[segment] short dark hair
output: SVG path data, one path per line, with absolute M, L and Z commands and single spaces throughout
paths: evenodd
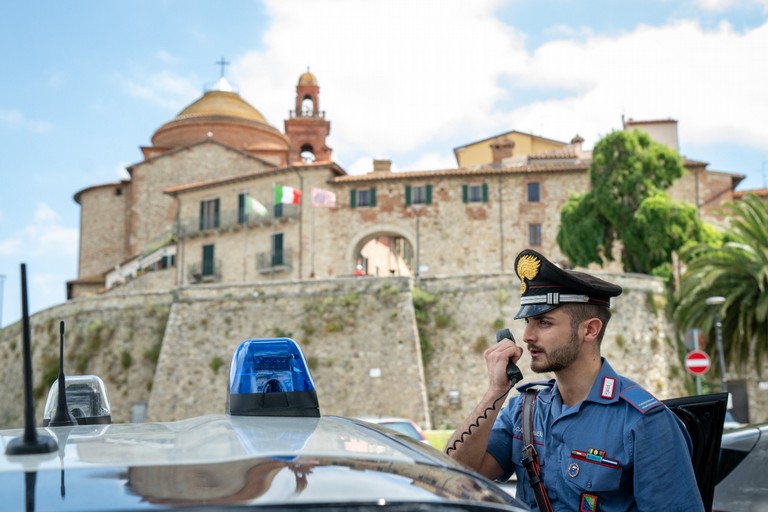
M 583 321 L 593 318 L 599 318 L 602 322 L 602 327 L 598 335 L 598 343 L 601 343 L 608 323 L 611 317 L 611 312 L 609 308 L 585 303 L 568 303 L 560 306 L 570 316 L 572 329 L 575 332 Z

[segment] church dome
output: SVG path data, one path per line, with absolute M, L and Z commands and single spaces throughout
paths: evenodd
M 319 86 L 316 78 L 311 72 L 307 71 L 300 76 L 298 84 L 300 86 Z
M 212 138 L 227 145 L 258 155 L 265 152 L 271 155 L 287 153 L 289 143 L 286 137 L 277 129 L 269 124 L 261 113 L 241 97 L 232 87 L 223 76 L 201 97 L 182 110 L 176 117 L 159 128 L 150 139 L 156 150 L 148 154 L 152 154 L 197 143 L 207 138 Z

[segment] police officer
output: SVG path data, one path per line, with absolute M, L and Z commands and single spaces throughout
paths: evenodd
M 448 443 L 448 454 L 489 478 L 505 481 L 515 472 L 517 479 L 517 497 L 537 510 L 604 511 L 622 510 L 675 511 L 704 511 L 691 462 L 691 441 L 685 428 L 672 411 L 633 381 L 618 374 L 601 355 L 600 346 L 610 315 L 610 298 L 622 293 L 621 287 L 581 272 L 563 270 L 529 248 L 516 257 L 515 268 L 521 283 L 521 306 L 514 319 L 526 319 L 523 340 L 531 357 L 531 369 L 536 373 L 553 372 L 556 379 L 518 387 L 521 392 L 499 413 L 498 402 L 512 389 L 506 371 L 509 360 L 516 363 L 524 351 L 511 340 L 504 340 L 484 352 L 490 384 L 481 402 Z M 535 394 L 526 392 L 526 388 L 537 389 Z M 523 410 L 531 421 L 523 421 Z M 524 405 L 526 394 L 532 397 Z

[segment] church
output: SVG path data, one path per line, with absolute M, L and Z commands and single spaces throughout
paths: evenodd
M 515 254 L 529 246 L 561 263 L 567 264 L 556 242 L 561 208 L 571 194 L 588 190 L 591 152 L 582 149 L 583 139 L 577 135 L 568 143 L 513 130 L 455 148 L 457 168 L 426 171 L 393 172 L 389 160 L 374 160 L 370 173 L 352 176 L 334 161 L 328 142 L 331 124 L 320 106 L 320 87 L 317 78 L 307 70 L 297 79 L 295 104 L 281 130 L 269 124 L 258 109 L 246 102 L 223 75 L 209 90 L 153 133 L 150 146 L 141 147 L 143 159 L 127 168 L 129 178 L 117 182 L 91 186 L 75 194 L 81 213 L 78 276 L 67 284 L 67 299 L 106 293 L 118 289 L 158 291 L 215 283 L 225 284 L 324 279 L 345 276 L 411 276 L 419 278 L 511 273 Z M 708 163 L 684 158 L 687 173 L 669 190 L 673 199 L 696 205 L 703 219 L 717 223 L 717 208 L 733 198 L 741 175 L 707 169 Z M 624 129 L 644 129 L 656 140 L 677 149 L 677 120 L 624 121 Z

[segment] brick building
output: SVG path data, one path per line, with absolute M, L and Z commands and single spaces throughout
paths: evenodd
M 295 108 L 285 122 L 284 133 L 269 124 L 257 109 L 245 102 L 223 77 L 210 90 L 153 133 L 150 146 L 142 147 L 143 160 L 128 167 L 129 179 L 87 188 L 74 195 L 82 210 L 78 278 L 68 283 L 68 298 L 101 293 L 114 288 L 169 289 L 211 282 L 232 283 L 351 276 L 359 264 L 367 275 L 425 275 L 438 277 L 511 272 L 515 255 L 524 247 L 534 247 L 558 261 L 563 259 L 556 242 L 561 207 L 571 193 L 587 191 L 591 153 L 582 149 L 583 138 L 577 136 L 569 143 L 512 131 L 456 148 L 457 169 L 392 173 L 388 160 L 375 161 L 373 171 L 363 175 L 350 175 L 332 160 L 332 150 L 326 145 L 331 125 L 320 107 L 320 89 L 316 78 L 308 71 L 298 79 Z M 703 217 L 716 222 L 715 208 L 734 197 L 734 189 L 744 176 L 707 169 L 706 163 L 685 158 L 686 175 L 671 188 L 671 197 L 697 205 Z M 624 128 L 643 128 L 659 141 L 677 149 L 677 123 L 672 120 L 641 122 L 628 120 Z M 275 202 L 275 189 L 279 186 L 302 193 L 296 204 Z

